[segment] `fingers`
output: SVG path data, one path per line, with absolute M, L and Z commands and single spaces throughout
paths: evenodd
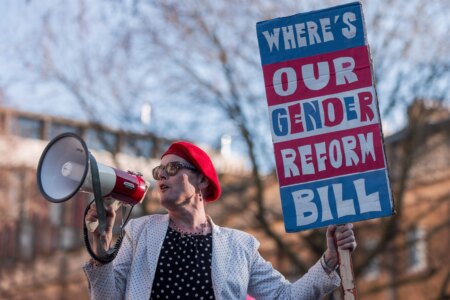
M 340 239 L 345 239 L 349 237 L 354 236 L 353 230 L 349 229 L 351 230 L 348 230 L 342 231 L 336 234 L 337 241 L 342 240 Z
M 348 251 L 352 252 L 356 249 L 357 245 L 357 243 L 355 242 L 351 242 L 353 243 L 348 243 L 344 244 L 341 246 L 339 246 L 340 249 L 345 250 L 350 250 Z
M 115 217 L 116 213 L 116 211 L 114 207 L 115 206 L 110 205 L 106 205 L 105 208 L 106 215 L 107 219 L 109 217 Z
M 116 212 L 113 206 L 108 204 L 104 205 L 106 218 L 105 232 L 98 232 L 99 228 L 98 224 L 99 218 L 96 205 L 94 201 L 90 206 L 87 213 L 85 218 L 86 224 L 90 230 L 92 232 L 97 235 L 100 234 L 108 236 L 111 235 L 115 220 L 116 216 Z M 97 225 L 90 225 L 95 224 Z
M 104 255 L 109 248 L 112 240 L 112 233 L 115 221 L 116 215 L 116 210 L 119 205 L 111 205 L 116 202 L 112 202 L 108 199 L 103 199 L 102 203 L 105 211 L 106 218 L 106 222 L 104 230 L 101 230 L 98 222 L 99 220 L 99 216 L 97 210 L 97 206 L 95 202 L 91 203 L 85 217 L 86 226 L 92 233 L 92 247 L 94 251 L 97 255 Z
M 327 233 L 326 231 L 327 238 L 332 237 L 333 237 L 337 228 L 337 226 L 335 225 L 329 225 L 327 228 Z
M 352 244 L 357 242 L 353 236 L 350 236 L 350 237 L 337 241 L 337 246 L 340 248 L 344 248 L 342 247 L 348 248 L 348 245 L 354 245 Z
M 357 245 L 353 230 L 352 231 L 353 226 L 354 225 L 350 223 L 339 227 L 339 229 L 336 233 L 336 240 L 337 246 L 341 249 L 353 251 L 356 247 Z
M 351 223 L 347 223 L 342 225 L 341 225 L 337 228 L 339 228 L 339 232 L 347 231 L 348 230 L 352 230 L 353 228 L 353 224 Z
M 327 248 L 331 250 L 329 251 L 336 251 L 336 248 L 334 238 L 337 227 L 334 225 L 329 225 L 327 229 L 326 236 Z
M 104 205 L 106 216 L 108 218 L 113 217 L 114 219 L 116 215 L 116 211 L 114 206 L 112 205 Z M 89 208 L 87 215 L 88 216 L 94 218 L 98 218 L 96 203 L 92 203 Z
M 97 211 L 96 209 L 95 202 L 92 206 L 91 204 L 90 207 L 86 215 L 86 221 L 93 222 L 97 221 L 98 219 Z

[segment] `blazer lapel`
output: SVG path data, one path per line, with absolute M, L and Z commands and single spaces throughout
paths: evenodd
M 146 235 L 140 238 L 145 238 L 146 247 L 147 247 L 146 257 L 143 261 L 145 266 L 140 266 L 143 270 L 146 276 L 148 273 L 147 280 L 144 281 L 147 285 L 144 289 L 140 289 L 140 291 L 146 291 L 145 295 L 139 295 L 144 299 L 150 299 L 151 290 L 155 275 L 160 252 L 166 233 L 169 222 L 169 218 L 168 215 L 161 215 L 154 218 L 152 223 L 148 225 Z M 141 297 L 132 298 L 133 299 L 140 299 Z
M 148 253 L 147 251 L 149 265 L 152 276 L 151 277 L 151 282 L 153 282 L 155 271 L 156 273 L 157 264 L 159 257 L 160 252 L 167 230 L 169 222 L 169 218 L 168 215 L 161 215 L 159 220 L 157 220 L 153 225 L 153 229 L 148 230 L 147 236 L 148 246 Z
M 210 218 L 212 226 L 213 237 L 212 260 L 212 279 L 215 296 L 216 299 L 222 299 L 221 294 L 225 281 L 227 277 L 228 262 L 230 257 L 228 246 L 228 238 L 226 232 L 220 229 L 220 227 L 214 224 Z

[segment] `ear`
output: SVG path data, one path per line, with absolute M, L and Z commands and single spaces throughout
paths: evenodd
M 199 177 L 199 181 L 198 188 L 202 191 L 203 191 L 209 187 L 209 180 L 202 174 L 201 173 Z

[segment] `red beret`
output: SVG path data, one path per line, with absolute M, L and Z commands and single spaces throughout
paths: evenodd
M 209 180 L 209 186 L 207 192 L 204 196 L 206 201 L 212 201 L 216 200 L 220 197 L 221 193 L 221 189 L 216 171 L 210 158 L 207 153 L 198 147 L 191 143 L 183 141 L 172 143 L 165 153 L 161 157 L 162 159 L 165 155 L 172 154 L 176 155 L 184 159 L 191 164 Z

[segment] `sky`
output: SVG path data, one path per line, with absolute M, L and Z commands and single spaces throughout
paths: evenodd
M 83 120 L 94 118 L 113 127 L 122 128 L 127 127 L 131 130 L 148 130 L 174 138 L 187 137 L 207 143 L 216 143 L 224 133 L 234 135 L 235 128 L 228 122 L 222 112 L 213 106 L 209 107 L 206 115 L 195 112 L 201 105 L 183 101 L 189 98 L 188 91 L 161 89 L 170 85 L 170 73 L 165 77 L 162 71 L 166 66 L 162 59 L 155 59 L 151 44 L 144 38 L 134 38 L 131 47 L 127 42 L 127 30 L 139 29 L 142 24 L 140 18 L 131 18 L 123 8 L 128 8 L 131 15 L 135 1 L 123 1 L 124 7 L 113 1 L 59 0 L 0 0 L 2 9 L 0 13 L 0 89 L 1 94 L 0 105 L 38 113 L 55 115 Z M 450 68 L 448 28 L 450 28 L 450 5 L 448 1 L 430 1 L 413 0 L 406 2 L 398 0 L 363 1 L 368 38 L 374 62 L 379 101 L 385 133 L 389 134 L 401 128 L 405 121 L 405 108 L 413 97 L 442 98 L 449 102 Z M 234 26 L 253 28 L 263 15 L 245 15 L 254 10 L 251 6 L 239 11 L 240 2 L 232 1 L 226 5 L 236 10 L 236 19 L 207 18 L 207 23 L 217 27 Z M 270 10 L 281 16 L 343 3 L 349 1 L 318 1 L 313 4 L 292 4 L 288 0 L 283 8 L 283 1 L 261 1 Z M 157 22 L 159 16 L 156 10 L 142 5 L 141 12 L 156 21 L 150 25 L 160 28 L 161 39 L 166 39 L 165 43 L 174 47 L 180 46 L 180 54 L 192 41 L 184 42 L 169 39 L 176 35 L 170 32 L 171 27 Z M 423 84 L 428 78 L 424 70 L 430 65 L 444 66 L 444 70 L 431 83 Z M 73 81 L 82 92 L 82 97 L 95 100 L 88 103 L 92 110 L 90 115 L 71 90 Z M 139 117 L 141 106 L 152 104 L 152 121 L 150 125 L 142 124 Z M 248 84 L 262 89 L 254 93 L 264 99 L 262 73 L 251 76 L 256 79 Z M 383 115 L 391 97 L 397 97 L 400 103 L 396 109 Z M 220 1 L 210 1 L 213 12 L 224 12 L 227 8 Z M 207 77 L 215 75 L 213 66 L 201 65 Z M 252 46 L 257 45 L 254 30 L 248 37 Z M 54 70 L 66 77 L 54 79 Z M 109 100 L 118 95 L 122 102 Z M 259 58 L 258 48 L 254 48 L 254 54 Z M 174 127 L 175 123 L 187 125 Z M 101 71 L 106 77 L 97 76 Z

